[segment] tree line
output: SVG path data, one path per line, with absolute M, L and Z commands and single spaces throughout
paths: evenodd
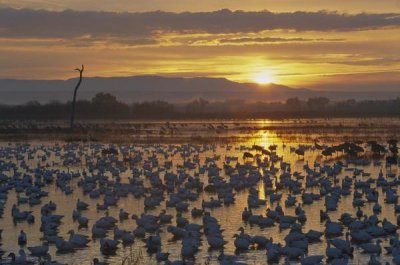
M 99 93 L 90 100 L 77 100 L 76 105 L 76 117 L 82 119 L 119 119 L 142 118 L 253 118 L 275 118 L 308 117 L 373 116 L 400 116 L 400 98 L 388 100 L 365 100 L 357 101 L 353 99 L 334 101 L 324 97 L 315 97 L 305 100 L 297 98 L 290 98 L 283 102 L 247 102 L 243 100 L 209 101 L 202 98 L 195 99 L 191 102 L 174 104 L 163 101 L 146 101 L 129 104 L 119 101 L 115 96 L 108 93 Z M 20 105 L 0 105 L 0 119 L 68 119 L 71 111 L 71 102 L 64 103 L 55 101 L 44 104 L 35 101 Z

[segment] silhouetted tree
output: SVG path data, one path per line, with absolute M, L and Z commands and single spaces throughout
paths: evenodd
M 307 102 L 307 105 L 310 110 L 317 111 L 325 110 L 326 107 L 330 101 L 328 98 L 322 97 L 315 97 L 313 98 L 309 98 Z
M 354 110 L 357 103 L 354 99 L 349 99 L 347 100 L 341 101 L 337 103 L 334 107 L 337 111 L 337 112 L 344 113 L 355 111 Z
M 151 117 L 178 117 L 186 112 L 185 117 L 206 117 L 205 115 L 212 117 L 228 118 L 233 117 L 248 118 L 257 117 L 261 118 L 266 117 L 284 117 L 294 115 L 298 117 L 296 108 L 302 111 L 310 110 L 313 113 L 302 113 L 308 117 L 320 117 L 327 114 L 331 116 L 337 114 L 344 115 L 367 116 L 375 115 L 384 116 L 400 116 L 400 99 L 382 100 L 369 100 L 357 101 L 353 100 L 335 101 L 331 102 L 325 98 L 311 98 L 306 102 L 295 98 L 289 99 L 285 102 L 247 102 L 243 100 L 233 100 L 209 102 L 203 99 L 197 99 L 187 104 L 182 103 L 171 104 L 164 101 L 147 101 L 128 105 L 117 100 L 115 96 L 105 93 L 100 93 L 90 100 L 76 100 L 75 106 L 77 117 L 94 118 L 133 118 L 142 116 Z M 22 105 L 8 105 L 0 104 L 0 117 L 7 119 L 60 119 L 69 120 L 71 111 L 72 102 L 59 102 L 55 101 L 45 104 L 36 101 L 32 101 Z
M 72 104 L 72 110 L 71 115 L 70 128 L 73 129 L 74 123 L 75 107 L 77 91 L 82 81 L 82 75 L 84 70 L 84 66 L 83 64 L 81 69 L 77 68 L 75 70 L 79 72 L 80 75 L 79 80 L 74 90 L 74 92 Z
M 108 94 L 110 93 L 106 93 L 100 92 L 102 93 L 97 93 L 92 99 L 91 101 L 93 105 L 101 107 L 100 106 L 114 105 L 119 103 L 114 95 Z
M 194 113 L 204 112 L 206 107 L 209 103 L 208 101 L 202 98 L 199 98 L 187 104 L 186 109 L 187 112 Z
M 152 102 L 144 101 L 146 102 L 136 103 L 132 105 L 132 112 L 134 115 L 147 116 L 153 116 L 157 115 L 159 116 L 163 116 L 174 113 L 174 106 L 171 104 L 164 101 L 150 101 Z
M 95 95 L 95 96 L 91 101 L 93 111 L 108 116 L 114 114 L 128 114 L 129 112 L 129 106 L 121 102 L 119 102 L 115 96 L 108 93 L 99 93 Z
M 301 100 L 300 102 L 299 98 L 295 97 L 296 98 L 288 98 L 286 101 L 286 106 L 288 110 L 295 111 L 299 111 L 301 108 Z

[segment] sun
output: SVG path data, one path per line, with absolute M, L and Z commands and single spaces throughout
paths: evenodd
M 271 72 L 267 71 L 263 71 L 263 72 L 258 73 L 254 75 L 253 80 L 255 82 L 261 85 L 271 84 L 273 81 L 273 76 Z

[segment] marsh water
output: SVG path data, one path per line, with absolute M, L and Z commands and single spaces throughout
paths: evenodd
M 313 148 L 316 138 L 320 144 L 330 146 L 344 141 L 361 140 L 365 150 L 369 150 L 365 140 L 376 140 L 383 143 L 390 138 L 397 138 L 400 125 L 400 119 L 388 118 L 384 119 L 371 119 L 292 120 L 280 121 L 261 120 L 223 121 L 188 121 L 175 123 L 179 129 L 173 135 L 165 134 L 158 141 L 134 143 L 121 139 L 114 144 L 119 135 L 112 135 L 109 141 L 66 143 L 57 139 L 20 141 L 5 141 L 0 144 L 0 164 L 12 162 L 16 165 L 16 170 L 6 170 L 3 165 L 1 174 L 12 176 L 16 174 L 26 174 L 35 175 L 35 168 L 54 169 L 55 176 L 59 172 L 88 172 L 88 174 L 101 174 L 96 169 L 90 170 L 89 165 L 100 159 L 116 168 L 122 182 L 127 183 L 133 168 L 143 170 L 145 161 L 150 157 L 157 157 L 159 166 L 151 169 L 159 174 L 162 180 L 166 172 L 178 172 L 182 170 L 191 175 L 196 176 L 207 185 L 208 181 L 208 173 L 201 173 L 196 169 L 183 168 L 184 161 L 198 156 L 200 165 L 215 163 L 221 170 L 226 162 L 225 157 L 238 157 L 238 163 L 245 164 L 242 156 L 244 151 L 249 151 L 253 144 L 264 146 L 277 145 L 276 153 L 286 162 L 290 163 L 292 171 L 305 175 L 304 166 L 316 163 L 332 165 L 339 160 L 348 166 L 348 170 L 343 170 L 337 177 L 353 176 L 352 168 L 358 168 L 371 175 L 358 175 L 354 178 L 364 180 L 371 178 L 376 179 L 381 169 L 385 175 L 389 171 L 398 175 L 397 167 L 386 168 L 384 157 L 372 159 L 366 151 L 363 155 L 370 163 L 363 165 L 353 165 L 345 155 L 326 157 Z M 74 229 L 76 233 L 91 236 L 91 228 L 94 222 L 104 215 L 104 211 L 97 211 L 96 203 L 102 203 L 102 197 L 92 200 L 78 185 L 79 178 L 73 178 L 70 183 L 74 193 L 66 195 L 53 183 L 45 186 L 43 190 L 49 192 L 49 197 L 43 197 L 41 205 L 31 206 L 24 204 L 17 206 L 22 210 L 32 211 L 36 220 L 34 224 L 23 222 L 14 223 L 11 217 L 11 209 L 17 198 L 16 190 L 10 190 L 0 222 L 0 227 L 3 231 L 1 242 L 1 249 L 6 252 L 18 252 L 17 236 L 22 228 L 27 234 L 28 238 L 27 246 L 41 245 L 43 235 L 40 231 L 40 207 L 51 200 L 57 204 L 56 214 L 64 215 L 58 235 L 68 239 L 67 231 Z M 247 205 L 248 189 L 235 192 L 235 204 L 208 210 L 219 222 L 223 230 L 223 236 L 227 243 L 224 250 L 224 254 L 235 254 L 235 249 L 233 237 L 242 226 L 249 235 L 264 235 L 284 244 L 284 238 L 290 230 L 279 230 L 278 225 L 267 228 L 252 226 L 242 220 L 242 211 Z M 57 253 L 55 246 L 51 244 L 49 252 L 54 260 L 70 264 L 90 264 L 95 257 L 113 264 L 122 264 L 124 258 L 130 255 L 136 256 L 140 264 L 156 264 L 155 256 L 147 253 L 144 241 L 137 237 L 131 246 L 120 245 L 116 255 L 106 256 L 101 254 L 99 240 L 92 239 L 86 248 L 80 249 L 71 254 L 63 254 Z M 131 214 L 139 215 L 144 212 L 156 215 L 163 209 L 174 216 L 172 223 L 175 224 L 176 209 L 165 207 L 165 200 L 155 209 L 145 211 L 143 199 L 129 195 L 119 199 L 117 206 L 108 208 L 109 214 L 118 218 L 119 208 L 123 209 Z M 320 209 L 325 209 L 324 198 L 309 205 L 303 205 L 307 218 L 303 228 L 304 233 L 310 229 L 324 231 L 325 227 L 319 216 Z M 174 240 L 164 224 L 161 228 L 162 252 L 170 252 L 170 260 L 180 260 L 181 240 Z M 206 237 L 202 235 L 202 245 L 194 260 L 198 264 L 217 264 L 217 258 L 221 251 L 209 251 Z M 238 260 L 250 264 L 267 264 L 266 250 L 249 249 L 249 251 L 238 253 Z M 73 221 L 72 214 L 78 198 L 90 204 L 90 208 L 81 213 L 90 219 L 88 228 L 79 228 L 77 223 Z M 342 213 L 347 212 L 354 216 L 356 209 L 352 206 L 353 195 L 341 197 L 337 210 L 329 213 L 332 220 L 337 221 Z M 275 209 L 276 203 L 269 202 L 268 188 L 261 179 L 257 186 L 260 199 L 267 199 L 266 205 L 253 210 L 254 214 L 265 214 L 267 208 Z M 379 219 L 387 218 L 392 224 L 397 221 L 393 204 L 386 204 L 379 186 L 379 203 L 382 207 Z M 193 207 L 201 208 L 201 202 L 217 195 L 202 191 L 197 201 L 190 203 L 189 211 L 182 214 L 192 223 L 202 224 L 202 218 L 192 218 L 190 211 Z M 362 249 L 355 247 L 354 258 L 349 260 L 349 264 L 367 264 L 370 255 L 360 253 Z M 142 160 L 134 165 L 124 164 L 121 150 L 128 150 L 129 155 L 142 154 Z M 326 240 L 323 236 L 322 242 L 309 245 L 309 255 L 325 254 Z M 100 156 L 98 150 L 112 146 L 121 152 L 114 158 Z M 275 192 L 282 193 L 281 205 L 285 214 L 294 215 L 294 207 L 285 207 L 284 202 L 289 192 L 284 188 Z M 135 220 L 129 219 L 117 223 L 119 228 L 131 231 L 137 227 Z M 300 145 L 309 145 L 304 156 L 298 156 L 292 151 Z M 159 126 L 154 131 L 160 132 L 162 126 L 166 126 L 164 121 L 157 123 L 147 123 L 147 130 Z M 156 134 L 149 135 L 145 130 L 140 133 L 136 131 L 129 137 L 150 138 Z M 367 203 L 361 208 L 367 216 L 372 214 L 373 203 Z M 382 253 L 378 260 L 391 262 L 392 257 Z M 303 180 L 303 186 L 307 192 L 319 193 L 319 188 L 306 188 Z M 163 167 L 165 161 L 173 161 L 170 169 Z M 390 237 L 385 237 L 382 246 L 388 246 Z M 229 178 L 222 169 L 218 174 L 223 178 Z M 115 173 L 104 172 L 111 179 L 115 179 Z M 233 138 L 229 141 L 221 141 L 221 137 Z M 140 177 L 150 187 L 143 173 Z M 113 239 L 113 232 L 109 231 L 108 237 Z M 73 162 L 69 161 L 69 157 L 77 157 Z M 297 195 L 297 201 L 301 203 L 301 195 Z M 198 137 L 206 141 L 202 144 Z M 237 161 L 230 161 L 232 166 Z M 280 172 L 275 175 L 279 178 Z

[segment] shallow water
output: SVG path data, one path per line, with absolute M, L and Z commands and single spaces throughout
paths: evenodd
M 400 134 L 400 118 L 374 117 L 376 118 L 337 118 L 315 119 L 243 119 L 237 120 L 233 119 L 191 120 L 174 120 L 170 121 L 160 120 L 118 120 L 114 121 L 106 120 L 81 120 L 76 123 L 75 134 L 71 135 L 67 121 L 18 121 L 0 120 L 0 139 L 15 141 L 34 140 L 48 141 L 53 140 L 74 140 L 87 141 L 91 139 L 103 142 L 134 143 L 209 143 L 232 142 L 259 141 L 274 133 L 282 140 L 296 143 L 304 141 L 311 142 L 317 138 L 325 142 L 336 141 L 340 138 L 350 140 L 359 139 L 370 140 L 371 138 L 384 141 L 391 137 L 395 137 Z
M 14 189 L 9 192 L 3 216 L 0 220 L 0 226 L 3 230 L 1 250 L 18 252 L 17 236 L 22 228 L 28 235 L 28 246 L 40 245 L 42 234 L 39 230 L 40 226 L 40 207 L 51 200 L 57 204 L 56 214 L 64 215 L 63 222 L 59 229 L 59 235 L 68 239 L 67 231 L 73 229 L 78 233 L 91 236 L 91 226 L 98 219 L 104 215 L 104 211 L 96 211 L 96 203 L 102 203 L 103 196 L 98 199 L 92 199 L 85 195 L 77 184 L 78 179 L 73 179 L 71 183 L 74 191 L 71 195 L 66 195 L 53 183 L 42 189 L 49 192 L 49 196 L 42 198 L 42 204 L 37 206 L 19 205 L 19 209 L 33 211 L 36 221 L 32 225 L 22 222 L 14 224 L 11 217 L 11 207 L 17 201 Z M 0 161 L 10 161 L 18 165 L 17 172 L 32 174 L 19 166 L 24 160 L 32 170 L 39 166 L 73 172 L 89 171 L 87 165 L 92 161 L 103 159 L 108 163 L 116 164 L 109 159 L 93 155 L 96 144 L 101 149 L 109 144 L 78 143 L 73 148 L 62 143 L 33 141 L 23 150 L 18 143 L 2 143 L 0 150 Z M 335 157 L 325 160 L 317 150 L 308 150 L 303 158 L 291 152 L 290 147 L 297 147 L 301 143 L 313 144 L 310 139 L 327 137 L 316 133 L 309 135 L 290 133 L 284 135 L 266 130 L 257 130 L 246 140 L 229 144 L 210 143 L 192 146 L 206 151 L 191 153 L 199 155 L 200 165 L 204 165 L 206 157 L 220 156 L 222 158 L 214 162 L 218 167 L 222 168 L 225 156 L 239 156 L 239 162 L 243 163 L 242 155 L 245 147 L 250 147 L 254 143 L 267 147 L 273 144 L 278 145 L 277 154 L 291 165 L 292 172 L 304 172 L 303 166 L 307 163 L 311 165 L 316 161 L 322 164 L 332 164 L 338 160 L 346 162 L 346 157 Z M 259 234 L 268 237 L 273 237 L 275 241 L 283 243 L 288 230 L 280 231 L 278 226 L 263 229 L 244 223 L 241 218 L 242 211 L 247 205 L 248 190 L 236 192 L 236 200 L 234 205 L 210 210 L 212 216 L 216 217 L 224 230 L 223 235 L 228 243 L 225 247 L 225 254 L 234 254 L 235 249 L 232 237 L 242 225 L 251 236 Z M 132 253 L 138 257 L 141 264 L 156 264 L 155 257 L 147 253 L 141 240 L 137 238 L 131 247 L 120 246 L 115 256 L 104 256 L 100 253 L 99 240 L 92 240 L 87 248 L 81 249 L 72 254 L 58 254 L 54 245 L 50 245 L 50 252 L 54 260 L 71 264 L 90 264 L 95 256 L 112 264 L 121 264 L 124 258 Z M 173 161 L 173 167 L 170 171 L 175 172 L 183 162 L 183 158 L 179 153 L 181 147 L 188 145 L 184 143 L 169 145 L 159 144 L 118 144 L 117 148 L 130 148 L 131 154 L 143 153 L 143 160 L 156 154 L 160 165 L 163 165 L 165 158 L 163 153 L 175 154 L 167 159 Z M 323 231 L 325 227 L 319 220 L 319 210 L 324 208 L 324 198 L 309 205 L 303 206 L 308 219 L 303 227 L 303 232 L 313 229 Z M 109 207 L 109 214 L 118 218 L 119 209 L 122 208 L 131 214 L 140 215 L 144 210 L 143 199 L 136 199 L 131 194 L 126 198 L 121 198 L 118 203 L 118 207 Z M 181 240 L 173 241 L 171 234 L 166 231 L 167 224 L 162 228 L 162 252 L 170 252 L 170 260 L 180 259 Z M 78 198 L 90 204 L 89 209 L 81 213 L 89 219 L 89 228 L 79 229 L 77 223 L 72 221 L 72 213 Z M 196 264 L 215 263 L 220 251 L 209 251 L 207 239 L 203 236 L 202 245 L 195 258 Z M 248 250 L 250 251 L 238 254 L 238 259 L 249 264 L 266 264 L 266 250 Z M 330 213 L 331 220 L 336 221 L 344 211 L 355 215 L 355 210 L 352 204 L 353 195 L 341 197 L 337 211 Z M 378 188 L 379 200 L 382 210 L 379 219 L 386 218 L 393 223 L 397 223 L 393 205 L 385 204 L 382 189 Z M 370 177 L 357 176 L 357 179 L 377 178 L 379 171 L 387 172 L 384 161 L 381 166 L 376 166 L 372 163 L 366 166 L 356 166 L 365 172 L 372 173 Z M 190 205 L 188 212 L 182 214 L 192 222 L 202 224 L 202 218 L 192 219 L 190 211 L 193 207 L 201 208 L 201 200 L 216 196 L 202 191 L 198 200 Z M 61 165 L 67 150 L 72 150 L 80 158 L 78 163 L 68 166 Z M 308 255 L 325 254 L 326 242 L 324 238 L 322 243 L 310 244 Z M 370 255 L 360 254 L 360 248 L 356 247 L 351 264 L 367 264 Z M 136 226 L 135 220 L 129 219 L 117 224 L 120 229 L 133 230 Z M 284 202 L 287 196 L 287 189 L 277 191 L 283 194 L 281 202 L 285 214 L 294 215 L 294 207 L 286 208 Z M 253 214 L 265 214 L 267 207 L 274 208 L 276 203 L 271 205 L 268 200 L 267 205 L 253 210 Z M 120 175 L 124 183 L 128 178 L 133 173 L 128 166 Z M 161 210 L 165 208 L 165 201 L 158 207 L 145 213 L 158 215 Z M 367 203 L 361 209 L 368 215 L 372 214 L 373 203 Z M 262 191 L 267 189 L 261 180 L 258 185 L 261 198 L 269 198 Z M 332 135 L 336 142 L 348 137 L 348 133 Z M 342 171 L 338 177 L 353 176 L 351 171 Z M 379 260 L 391 262 L 392 256 L 382 255 Z M 167 208 L 167 212 L 174 216 L 173 225 L 176 212 L 175 208 Z M 207 185 L 207 174 L 200 174 L 201 180 Z M 388 245 L 389 237 L 383 239 L 382 247 Z M 143 161 L 134 166 L 139 169 L 143 169 Z M 3 173 L 10 176 L 16 173 L 11 170 Z M 45 152 L 49 155 L 44 162 L 41 158 Z M 364 132 L 362 137 L 377 137 Z M 307 188 L 306 191 L 320 192 L 315 188 Z M 198 170 L 185 170 L 192 175 Z M 114 236 L 112 231 L 107 234 L 110 239 Z M 222 169 L 220 175 L 225 178 L 227 177 Z M 330 146 L 335 142 L 321 142 Z M 297 195 L 297 201 L 301 203 L 301 195 Z M 397 174 L 397 167 L 391 170 Z M 108 171 L 107 175 L 111 180 L 112 176 Z M 117 158 L 122 162 L 122 155 Z M 162 177 L 165 171 L 161 171 L 160 176 Z M 380 134 L 377 128 L 375 134 Z M 293 131 L 297 131 L 294 125 Z M 30 160 L 28 153 L 32 155 Z M 290 137 L 296 135 L 295 139 Z

